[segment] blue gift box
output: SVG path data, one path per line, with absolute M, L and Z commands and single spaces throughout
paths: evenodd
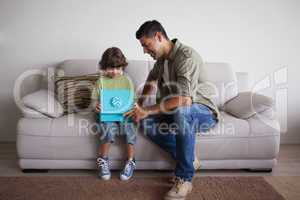
M 124 113 L 130 110 L 132 107 L 134 103 L 134 92 L 130 90 L 126 89 L 101 89 L 100 94 L 101 109 L 100 116 L 100 121 L 104 122 L 109 121 L 113 122 L 116 121 L 125 121 Z

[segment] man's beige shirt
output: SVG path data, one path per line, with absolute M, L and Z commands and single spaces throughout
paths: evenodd
M 221 119 L 219 111 L 217 107 L 212 101 L 209 96 L 209 92 L 210 88 L 206 87 L 205 80 L 205 74 L 203 66 L 203 62 L 201 56 L 193 49 L 181 43 L 176 39 L 172 40 L 174 46 L 167 61 L 167 67 L 166 64 L 165 59 L 160 59 L 155 63 L 153 68 L 150 72 L 148 76 L 147 81 L 157 81 L 158 87 L 157 98 L 157 102 L 159 103 L 164 100 L 173 96 L 187 96 L 191 97 L 193 103 L 199 103 L 208 106 L 215 115 L 217 120 Z M 166 75 L 165 69 L 169 70 Z M 164 80 L 168 77 L 169 80 Z

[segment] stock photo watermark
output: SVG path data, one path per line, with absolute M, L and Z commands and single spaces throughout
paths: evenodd
M 36 69 L 27 70 L 16 79 L 13 93 L 15 102 L 19 109 L 33 115 L 39 112 L 48 117 L 52 117 L 57 110 L 58 105 L 62 103 L 57 98 L 59 95 L 67 98 L 63 100 L 69 100 L 67 107 L 64 114 L 67 119 L 68 126 L 78 126 L 79 135 L 96 135 L 100 132 L 106 134 L 109 130 L 102 127 L 96 120 L 96 118 L 89 118 L 87 119 L 81 116 L 89 116 L 93 112 L 96 116 L 95 109 L 95 105 L 92 101 L 83 107 L 77 107 L 76 102 L 69 99 L 75 99 L 77 91 L 89 91 L 85 94 L 91 94 L 93 91 L 93 85 L 85 85 L 81 82 L 74 82 L 74 91 L 57 90 L 56 78 L 57 74 L 53 68 L 46 69 L 48 70 Z M 266 76 L 257 82 L 248 90 L 251 94 L 249 100 L 251 109 L 254 114 L 250 117 L 259 121 L 264 125 L 270 127 L 278 132 L 287 133 L 287 120 L 288 86 L 287 67 L 282 67 Z M 211 125 L 199 122 L 193 118 L 189 121 L 190 130 L 210 130 L 209 135 L 237 135 L 235 126 L 226 115 L 226 103 L 238 95 L 238 84 L 236 80 L 224 83 L 219 83 L 207 82 L 199 83 L 199 90 L 206 94 L 205 99 L 208 99 L 218 106 L 221 112 L 221 116 L 215 128 L 209 127 Z M 39 110 L 34 110 L 34 108 L 24 104 L 23 99 L 24 93 L 23 88 L 25 81 L 34 77 L 41 77 L 41 80 L 45 81 L 48 89 L 45 88 L 47 95 L 42 98 L 42 108 Z M 163 115 L 174 116 L 179 109 L 174 109 L 168 110 L 163 102 L 173 97 L 184 93 L 182 86 L 175 82 L 169 82 L 163 86 L 169 91 L 170 95 L 160 98 L 159 91 L 143 97 L 147 103 L 154 105 L 159 98 L 159 105 Z M 152 129 L 163 134 L 167 133 L 174 134 L 186 129 L 186 123 L 178 124 L 172 122 L 170 123 L 151 123 L 151 127 L 142 127 L 145 129 Z M 256 99 L 256 94 L 261 94 L 270 97 L 274 102 L 273 106 L 264 110 L 257 110 Z M 137 95 L 141 98 L 140 94 L 144 84 L 137 87 Z M 61 88 L 64 88 L 68 83 L 61 82 Z M 139 123 L 134 125 L 139 128 L 135 130 L 141 131 Z M 189 112 L 189 106 L 185 106 L 185 112 Z M 279 121 L 279 125 L 273 121 L 276 117 Z M 72 108 L 72 114 L 69 114 L 70 108 Z M 90 95 L 87 95 L 86 99 L 90 99 Z M 201 113 L 204 115 L 213 113 Z M 249 121 L 251 119 L 244 119 Z M 201 109 L 199 112 L 203 112 Z M 181 112 L 183 118 L 184 116 Z

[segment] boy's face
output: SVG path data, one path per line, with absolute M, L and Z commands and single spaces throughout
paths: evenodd
M 104 70 L 104 74 L 110 78 L 114 78 L 123 74 L 123 70 L 122 67 L 117 67 L 119 68 L 106 68 L 108 69 Z

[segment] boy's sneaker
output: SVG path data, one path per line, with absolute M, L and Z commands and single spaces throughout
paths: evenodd
M 98 157 L 97 160 L 97 166 L 99 171 L 98 174 L 99 177 L 104 180 L 109 180 L 111 177 L 111 173 L 109 169 L 109 165 L 108 158 L 106 158 Z
M 120 179 L 123 181 L 129 180 L 132 176 L 136 165 L 134 160 L 127 160 L 126 164 L 123 170 L 120 174 Z

